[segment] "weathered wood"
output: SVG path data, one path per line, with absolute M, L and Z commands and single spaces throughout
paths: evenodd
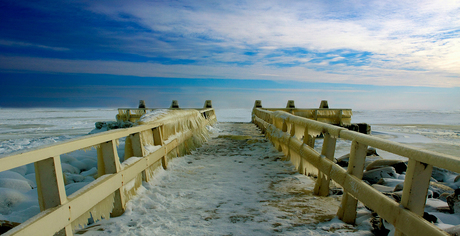
M 154 141 L 154 145 L 163 145 L 164 143 L 163 137 L 162 134 L 162 127 L 157 127 L 152 130 L 153 134 Z M 162 159 L 162 165 L 163 169 L 167 169 L 168 162 L 166 152 Z
M 34 163 L 35 167 L 35 171 L 37 186 L 38 200 L 41 212 L 45 210 L 59 206 L 67 202 L 67 197 L 65 189 L 65 185 L 63 175 L 60 158 L 58 155 L 57 157 L 53 157 L 43 160 Z M 64 227 L 61 231 L 57 232 L 57 235 L 65 235 L 69 236 L 73 235 L 70 225 Z
M 402 207 L 410 210 L 419 216 L 423 216 L 429 185 L 430 187 L 430 182 L 433 166 L 410 159 L 408 163 L 404 185 L 402 198 L 400 203 Z M 405 235 L 400 231 L 396 231 L 394 235 Z
M 102 158 L 104 165 L 104 174 L 112 174 L 120 172 L 121 170 L 118 153 L 116 147 L 116 142 L 117 141 L 113 140 L 108 142 L 100 144 L 100 152 L 97 153 L 102 155 L 97 158 Z M 123 214 L 125 210 L 125 199 L 121 188 L 114 191 L 114 207 L 111 214 L 111 217 L 115 217 L 119 216 Z
M 67 201 L 67 197 L 66 195 L 60 158 L 59 156 L 55 157 L 52 157 L 35 163 L 35 172 L 36 178 L 39 203 L 41 211 L 61 205 Z
M 348 168 L 346 172 L 360 179 L 362 179 L 365 162 L 367 151 L 367 145 L 353 141 L 351 148 Z M 340 219 L 346 223 L 353 224 L 355 223 L 356 216 L 356 212 L 357 204 L 358 200 L 349 194 L 350 193 L 345 192 L 337 215 Z
M 315 185 L 314 192 L 316 195 L 323 196 L 328 196 L 329 194 L 330 177 L 325 174 L 325 173 L 320 172 L 319 171 L 317 180 Z M 321 154 L 327 158 L 328 159 L 332 161 L 334 160 L 334 156 L 336 144 L 336 138 L 333 138 L 329 133 L 325 133 L 324 135 L 324 139 Z
M 349 197 L 357 199 L 376 212 L 383 218 L 407 235 L 447 235 L 446 233 L 413 212 L 407 209 L 400 207 L 398 203 L 384 195 L 361 180 L 363 167 L 358 173 L 359 178 L 346 170 L 339 166 L 310 147 L 304 145 L 298 140 L 294 138 L 290 140 L 291 153 L 297 153 L 303 159 L 315 166 L 322 172 L 330 176 L 330 178 L 343 187 Z M 266 135 L 275 138 L 280 137 L 281 130 L 277 130 L 265 120 L 257 117 L 253 119 L 267 129 Z M 358 135 L 360 140 L 354 140 L 352 152 L 354 152 L 353 156 L 359 155 L 365 156 L 368 148 L 360 147 L 361 151 L 357 151 L 356 147 L 369 145 L 364 136 Z M 343 131 L 336 132 L 336 128 L 324 126 L 324 129 L 328 132 L 334 132 L 335 136 L 342 137 L 342 132 L 344 132 L 344 137 L 356 137 L 355 132 Z M 349 164 L 354 167 L 363 165 L 365 158 L 361 158 L 360 163 L 353 161 Z M 396 146 L 401 149 L 393 150 L 395 152 L 409 154 L 408 150 L 404 150 L 401 146 Z M 320 122 L 311 124 L 314 126 L 323 126 Z M 271 115 L 271 111 L 266 114 L 260 113 L 262 118 L 265 115 Z M 356 206 L 352 212 L 356 216 Z M 372 138 L 371 142 L 375 143 L 376 138 Z M 356 220 L 354 215 L 351 220 Z M 384 144 L 387 140 L 381 140 Z M 309 120 L 304 122 L 310 124 Z

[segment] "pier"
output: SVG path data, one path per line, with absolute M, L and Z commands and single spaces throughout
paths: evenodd
M 218 125 L 221 133 L 210 134 L 207 128 L 218 121 L 210 100 L 206 101 L 203 108 L 189 109 L 180 108 L 176 100 L 166 112 L 154 120 L 143 123 L 141 117 L 148 112 L 159 110 L 151 108 L 120 108 L 117 117 L 118 122 L 140 122 L 134 127 L 108 131 L 22 153 L 15 154 L 0 158 L 0 172 L 31 163 L 35 165 L 39 201 L 41 213 L 9 231 L 4 235 L 71 235 L 113 229 L 103 224 L 98 224 L 98 220 L 116 217 L 122 219 L 127 204 L 136 194 L 142 183 L 151 181 L 159 170 L 165 170 L 180 175 L 186 175 L 181 186 L 163 182 L 172 188 L 192 186 L 185 181 L 201 181 L 203 189 L 212 189 L 216 195 L 180 196 L 187 199 L 191 206 L 186 209 L 184 219 L 189 221 L 184 228 L 198 221 L 212 228 L 212 221 L 226 221 L 231 229 L 229 233 L 262 235 L 290 230 L 308 231 L 311 224 L 338 217 L 343 222 L 351 225 L 355 223 L 359 201 L 395 227 L 397 235 L 449 235 L 423 218 L 425 203 L 433 166 L 460 173 L 460 161 L 458 157 L 422 150 L 368 135 L 371 126 L 351 123 L 352 109 L 331 109 L 326 102 L 322 102 L 319 108 L 304 109 L 295 107 L 294 101 L 288 101 L 286 108 L 264 108 L 261 101 L 255 101 L 252 117 L 252 124 L 223 123 Z M 409 158 L 401 201 L 397 202 L 362 181 L 368 146 Z M 68 196 L 65 191 L 60 156 L 73 151 L 90 148 L 96 148 L 98 163 L 98 178 L 87 186 Z M 340 139 L 351 142 L 348 169 L 335 164 L 336 141 Z M 169 169 L 169 162 L 186 154 L 190 165 L 189 169 Z M 120 138 L 125 138 L 124 163 L 120 163 L 117 147 Z M 343 196 L 331 195 L 333 187 L 343 189 Z M 315 139 L 323 139 L 322 147 L 315 147 Z M 223 188 L 233 189 L 230 195 L 218 191 Z M 89 218 L 96 222 L 89 228 L 85 229 Z M 196 231 L 197 234 L 213 234 L 209 231 Z M 161 218 L 154 208 L 151 214 Z M 160 218 L 152 226 L 161 226 Z M 282 184 L 287 184 L 291 188 L 281 188 Z M 201 146 L 195 153 L 190 152 Z M 208 170 L 201 173 L 199 168 Z M 199 190 L 189 190 L 195 194 Z M 174 234 L 172 230 L 164 234 Z

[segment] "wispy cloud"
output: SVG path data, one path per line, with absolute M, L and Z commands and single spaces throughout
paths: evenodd
M 6 32 L 0 38 L 1 67 L 6 70 L 22 70 L 79 73 L 97 73 L 125 75 L 198 78 L 258 79 L 308 81 L 316 82 L 445 87 L 460 86 L 460 1 L 355 1 L 351 2 L 323 1 L 253 1 L 245 2 L 223 1 L 147 1 L 143 0 L 125 1 L 65 1 L 50 5 L 46 1 L 30 2 L 10 1 L 2 12 L 9 26 L 0 26 Z M 34 47 L 55 52 L 51 53 L 19 50 L 18 47 Z M 32 14 L 14 16 L 14 11 L 21 12 L 25 9 Z M 13 13 L 6 13 L 13 8 Z

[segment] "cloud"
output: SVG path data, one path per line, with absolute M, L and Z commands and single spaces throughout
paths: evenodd
M 320 71 L 303 67 L 278 67 L 274 68 L 260 63 L 247 67 L 243 67 L 236 65 L 223 65 L 219 66 L 207 65 L 198 65 L 166 64 L 143 62 L 102 61 L 84 60 L 50 59 L 27 57 L 12 57 L 0 56 L 0 69 L 4 71 L 14 70 L 15 71 L 32 71 L 70 73 L 108 74 L 113 75 L 129 75 L 145 77 L 190 78 L 211 79 L 264 80 L 272 80 L 281 81 L 286 80 L 307 82 L 336 83 L 365 84 L 386 86 L 390 85 L 401 86 L 455 87 L 460 87 L 460 81 L 455 74 L 442 73 L 426 71 L 413 71 L 363 67 L 356 67 L 350 70 L 350 66 L 342 65 L 335 65 L 345 68 L 339 73 L 331 73 L 327 71 Z
M 0 39 L 0 47 L 38 47 L 59 52 L 47 54 L 40 51 L 34 54 L 23 50 L 19 53 L 10 48 L 3 53 L 2 68 L 6 70 L 26 70 L 77 73 L 97 73 L 127 75 L 196 78 L 261 79 L 345 83 L 446 87 L 459 86 L 460 68 L 460 3 L 455 1 L 357 1 L 351 2 L 323 1 L 251 1 L 245 2 L 223 1 L 218 2 L 210 1 L 102 1 L 60 2 L 56 7 L 48 8 L 43 4 L 23 3 L 23 7 L 39 13 L 51 12 L 49 18 L 37 20 L 50 28 L 44 28 L 38 42 L 26 35 L 16 38 Z M 20 25 L 35 34 L 36 30 Z M 27 22 L 35 20 L 30 16 L 26 16 Z M 68 27 L 72 19 L 76 27 Z M 53 19 L 57 21 L 54 25 L 49 22 Z

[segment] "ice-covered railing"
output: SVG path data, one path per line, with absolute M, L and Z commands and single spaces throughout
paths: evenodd
M 153 117 L 139 121 L 140 125 L 131 128 L 114 130 L 75 139 L 34 150 L 2 157 L 0 159 L 0 172 L 29 164 L 34 162 L 40 210 L 42 212 L 2 235 L 52 235 L 58 232 L 62 235 L 73 235 L 73 230 L 87 224 L 90 217 L 96 220 L 121 215 L 124 211 L 126 202 L 131 198 L 143 181 L 149 181 L 155 170 L 161 166 L 166 169 L 169 159 L 182 155 L 196 147 L 206 140 L 207 130 L 206 126 L 217 121 L 212 108 L 205 108 L 200 110 L 186 109 L 188 110 L 169 109 L 153 114 Z M 65 189 L 60 155 L 83 149 L 93 148 L 97 148 L 99 178 L 71 195 L 67 196 Z M 119 138 L 125 138 L 125 161 L 120 163 L 117 150 L 117 146 Z
M 348 125 L 351 123 L 352 111 L 351 109 L 333 109 L 329 108 L 326 101 L 322 101 L 320 108 L 312 109 L 296 108 L 293 100 L 289 100 L 287 104 L 286 108 L 262 108 L 261 101 L 257 99 L 255 107 L 260 108 L 264 110 L 271 111 L 284 111 L 292 114 L 298 116 L 306 118 L 315 120 L 326 123 L 343 126 L 344 125 Z
M 278 150 L 283 152 L 291 161 L 301 173 L 319 175 L 313 192 L 326 197 L 329 193 L 329 183 L 331 179 L 341 185 L 345 191 L 337 216 L 346 223 L 354 223 L 356 218 L 356 212 L 358 200 L 377 213 L 397 229 L 396 235 L 449 235 L 424 219 L 423 220 L 424 209 L 433 166 L 460 173 L 460 158 L 452 156 L 424 150 L 420 150 L 409 146 L 363 134 L 340 127 L 293 115 L 283 111 L 272 111 L 255 107 L 253 111 L 253 121 L 262 131 Z M 362 181 L 367 149 L 369 146 L 409 158 L 404 185 L 402 198 L 400 205 L 396 202 Z M 352 141 L 348 169 L 346 170 L 333 162 L 337 138 Z M 319 134 L 323 134 L 324 138 L 321 153 L 314 150 L 314 139 Z
M 139 120 L 141 116 L 149 112 L 151 112 L 160 109 L 158 108 L 118 108 L 118 113 L 116 116 L 117 121 L 122 121 L 127 122 L 125 121 L 135 122 Z M 212 108 L 212 105 L 211 100 L 206 100 L 203 108 L 190 108 L 192 109 L 201 111 L 202 115 L 206 118 L 211 116 L 215 116 L 214 111 L 213 109 L 209 110 L 206 109 L 211 108 Z M 177 100 L 173 100 L 170 109 L 184 109 L 179 107 Z

